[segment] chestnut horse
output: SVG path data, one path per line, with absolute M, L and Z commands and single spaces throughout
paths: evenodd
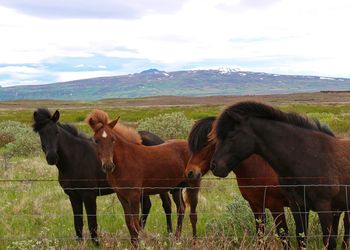
M 286 236 L 288 235 L 288 229 L 284 212 L 284 207 L 288 207 L 288 200 L 285 198 L 279 185 L 278 176 L 270 166 L 259 155 L 254 155 L 241 162 L 239 167 L 234 170 L 236 177 L 239 189 L 242 195 L 248 202 L 253 212 L 255 219 L 257 234 L 261 229 L 264 233 L 264 225 L 266 220 L 265 213 L 265 208 L 268 208 L 271 212 L 275 222 L 277 232 L 282 241 L 285 249 L 290 249 L 290 245 Z M 188 138 L 188 143 L 191 154 L 190 159 L 186 167 L 186 175 L 190 180 L 199 179 L 209 171 L 210 162 L 215 149 L 215 143 L 208 141 L 208 135 L 216 118 L 214 117 L 209 117 L 198 120 L 192 128 Z
M 96 144 L 98 156 L 102 163 L 102 169 L 106 173 L 108 182 L 116 193 L 124 209 L 126 223 L 131 236 L 131 242 L 135 248 L 138 246 L 138 234 L 141 228 L 139 224 L 139 200 L 142 195 L 149 195 L 163 193 L 172 190 L 181 195 L 177 187 L 184 184 L 186 180 L 185 175 L 185 167 L 189 158 L 189 153 L 186 140 L 170 140 L 160 145 L 147 147 L 138 142 L 139 134 L 134 130 L 130 128 L 122 133 L 114 129 L 118 122 L 119 118 L 109 122 L 108 115 L 104 112 L 99 110 L 95 110 L 88 116 L 86 120 L 94 132 L 94 140 Z M 195 189 L 186 189 L 188 200 L 191 206 L 190 218 L 192 225 L 194 239 L 196 236 L 195 226 L 197 218 L 192 205 L 197 202 L 198 191 Z M 177 206 L 178 216 L 178 223 L 176 232 L 176 236 L 179 237 L 181 233 L 184 210 L 183 202 L 178 194 L 178 201 L 174 200 Z M 135 137 L 134 142 L 127 141 L 125 138 L 130 138 Z
M 317 121 L 308 119 L 295 113 L 287 113 L 261 103 L 251 102 L 241 102 L 226 108 L 217 120 L 210 137 L 215 141 L 216 147 L 211 164 L 211 169 L 215 176 L 225 177 L 231 171 L 240 166 L 240 162 L 253 154 L 257 154 L 263 157 L 278 174 L 281 186 L 286 192 L 296 225 L 297 238 L 299 247 L 303 245 L 301 233 L 300 209 L 317 211 L 322 228 L 324 245 L 329 249 L 336 249 L 336 241 L 340 212 L 349 210 L 348 186 L 350 182 L 350 141 L 336 139 L 331 132 Z M 347 247 L 349 222 L 347 218 L 345 222 L 345 234 L 343 247 Z M 348 218 L 347 211 L 344 217 Z

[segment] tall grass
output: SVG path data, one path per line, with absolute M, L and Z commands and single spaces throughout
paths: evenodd
M 0 249 L 95 249 L 89 241 L 77 242 L 74 239 L 73 217 L 68 197 L 64 193 L 56 180 L 58 175 L 56 167 L 47 165 L 40 148 L 39 137 L 32 132 L 30 127 L 32 110 L 0 110 L 0 153 L 13 152 L 10 167 L 0 160 Z M 167 235 L 164 212 L 158 197 L 152 196 L 153 205 L 145 230 L 141 235 L 140 249 L 253 249 L 257 248 L 280 249 L 281 245 L 275 234 L 272 217 L 268 215 L 267 233 L 261 237 L 257 237 L 255 230 L 255 221 L 246 201 L 241 197 L 235 181 L 231 179 L 218 179 L 209 174 L 202 182 L 202 186 L 199 197 L 198 212 L 198 238 L 196 245 L 192 246 L 190 222 L 186 214 L 182 239 L 176 240 L 173 235 Z M 115 194 L 98 198 L 98 220 L 102 249 L 124 249 L 129 247 L 129 234 L 124 222 L 124 217 L 120 203 Z M 183 112 L 179 120 L 189 121 L 217 114 L 224 108 L 219 106 L 197 106 L 195 107 L 176 107 L 132 108 L 106 109 L 112 119 L 120 114 L 124 121 L 140 126 L 149 117 L 163 116 L 168 112 L 170 117 L 176 117 L 179 111 Z M 303 105 L 280 106 L 283 110 L 299 112 L 328 124 L 336 134 L 346 135 L 350 133 L 350 105 Z M 90 130 L 82 121 L 91 109 L 75 108 L 71 109 L 61 108 L 61 121 L 72 123 L 90 134 Z M 322 249 L 322 237 L 317 215 L 312 213 L 310 221 L 309 239 L 309 249 Z M 289 228 L 291 236 L 295 235 L 294 225 L 290 211 L 286 209 Z M 20 146 L 29 143 L 25 153 L 17 150 L 15 146 L 8 147 L 12 142 Z M 84 235 L 88 237 L 87 224 L 85 220 Z M 175 210 L 173 205 L 173 225 L 176 220 Z M 170 137 L 184 137 L 184 135 L 174 135 Z M 46 181 L 31 181 L 36 179 L 41 179 Z M 27 181 L 10 181 L 12 180 L 29 180 Z

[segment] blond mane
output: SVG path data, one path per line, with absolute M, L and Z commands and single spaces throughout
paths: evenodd
M 215 144 L 217 141 L 217 136 L 216 132 L 217 124 L 217 120 L 216 118 L 212 125 L 212 128 L 208 135 L 208 143 L 213 144 L 211 143 Z
M 104 126 L 107 125 L 110 121 L 107 113 L 101 110 L 95 109 L 86 117 L 85 122 L 92 128 L 94 132 L 96 132 Z M 114 128 L 113 130 L 119 135 L 121 136 L 128 141 L 132 143 L 138 144 L 142 144 L 142 140 L 140 135 L 134 128 L 125 126 L 119 122 L 118 122 Z

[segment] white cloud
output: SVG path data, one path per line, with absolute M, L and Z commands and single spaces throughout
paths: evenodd
M 73 67 L 78 68 L 82 68 L 86 66 L 83 64 L 79 64 Z
M 259 6 L 252 0 L 229 1 L 225 0 L 188 0 L 176 13 L 162 10 L 151 12 L 141 18 L 125 20 L 89 18 L 59 19 L 45 19 L 22 14 L 0 5 L 0 64 L 41 64 L 49 62 L 53 64 L 65 58 L 92 58 L 96 56 L 131 59 L 140 59 L 162 65 L 164 69 L 181 69 L 189 65 L 196 67 L 196 63 L 210 67 L 210 61 L 213 61 L 213 66 L 219 66 L 220 59 L 225 64 L 234 64 L 242 67 L 277 73 L 313 74 L 350 77 L 350 73 L 346 66 L 350 53 L 348 47 L 350 43 L 350 33 L 346 31 L 350 22 L 350 2 L 346 0 L 329 1 L 325 0 L 280 0 L 282 1 L 266 0 Z M 116 73 L 103 70 L 89 73 L 75 73 L 72 65 L 72 72 L 62 72 L 58 80 L 70 80 L 77 77 L 98 76 L 105 71 L 109 74 Z M 99 60 L 98 65 L 109 66 L 104 62 Z M 78 61 L 76 65 L 88 65 Z M 129 67 L 130 73 L 136 71 Z M 231 8 L 221 8 L 226 5 Z M 120 66 L 124 71 L 125 65 Z
M 185 0 L 179 0 L 175 1 L 169 0 L 149 0 L 145 1 L 139 0 L 128 1 L 122 0 L 108 0 L 90 1 L 80 0 L 58 1 L 34 0 L 0 0 L 0 5 L 15 9 L 25 14 L 47 18 L 117 18 L 126 19 L 137 18 L 149 14 L 161 12 L 172 13 L 180 8 Z
M 115 72 L 108 71 L 104 71 L 100 70 L 102 71 L 94 71 L 76 72 L 61 72 L 56 74 L 56 75 L 57 82 L 62 82 L 75 80 L 92 78 L 96 77 L 100 77 L 109 76 L 115 75 Z
M 42 70 L 37 69 L 37 68 L 25 66 L 8 66 L 4 67 L 0 67 L 0 74 L 11 74 L 15 73 L 32 74 L 38 74 L 42 72 Z

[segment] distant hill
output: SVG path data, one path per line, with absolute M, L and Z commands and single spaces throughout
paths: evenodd
M 344 78 L 335 78 L 314 76 L 292 75 L 281 75 L 256 72 L 243 71 L 235 69 L 199 70 L 180 71 L 170 72 L 160 71 L 156 69 L 150 69 L 139 73 L 117 76 L 86 79 L 42 85 L 7 87 L 0 88 L 0 100 L 37 99 L 78 100 L 93 100 L 109 98 L 131 98 L 138 97 L 167 95 L 186 96 L 232 95 L 246 95 L 279 94 L 307 92 L 332 91 L 342 91 L 350 90 L 350 79 Z

